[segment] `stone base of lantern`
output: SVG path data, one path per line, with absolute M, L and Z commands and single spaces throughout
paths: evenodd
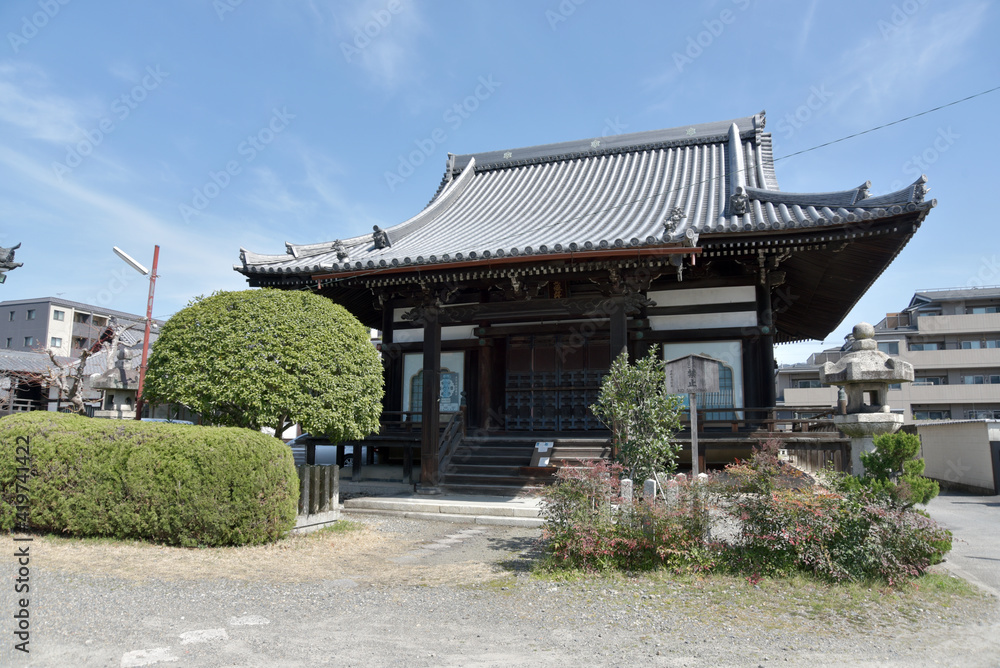
M 876 435 L 896 432 L 902 425 L 904 421 L 903 415 L 891 413 L 876 412 L 878 413 L 862 413 L 834 416 L 834 424 L 845 434 L 851 438 L 851 474 L 856 475 L 863 475 L 865 470 L 860 458 L 861 452 L 869 453 L 875 450 L 873 439 Z

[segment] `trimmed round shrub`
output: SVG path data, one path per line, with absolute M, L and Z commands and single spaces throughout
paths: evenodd
M 4 417 L 0 422 L 0 528 L 9 531 L 18 526 L 17 507 L 27 493 L 28 525 L 32 529 L 73 535 L 140 539 L 189 547 L 258 544 L 278 539 L 293 527 L 297 511 L 299 485 L 291 451 L 277 438 L 245 429 L 97 419 L 42 411 Z M 30 439 L 29 476 L 18 478 L 26 459 L 16 449 L 20 435 Z

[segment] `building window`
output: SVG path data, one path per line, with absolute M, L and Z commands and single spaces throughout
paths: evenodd
M 809 379 L 807 380 L 797 380 L 796 383 L 797 388 L 802 389 L 822 388 L 823 385 L 820 380 L 816 379 Z
M 75 313 L 74 318 L 75 323 L 87 324 L 90 318 L 89 314 L 79 313 Z
M 36 316 L 36 312 L 35 309 L 28 309 L 26 312 L 26 320 L 34 320 Z
M 62 348 L 62 339 L 59 337 L 50 337 L 50 347 L 57 348 Z
M 1000 312 L 1000 307 L 996 306 L 978 306 L 967 308 L 967 314 L 989 314 L 996 313 Z
M 1000 375 L 995 374 L 993 375 L 989 375 L 989 380 L 987 381 L 991 384 L 1000 384 Z
M 961 348 L 966 350 L 971 349 L 978 349 L 983 348 L 981 340 L 971 340 L 967 341 L 961 341 Z
M 909 343 L 909 351 L 934 351 L 943 349 L 943 345 L 937 342 L 927 342 L 923 343 Z
M 914 412 L 914 420 L 943 420 L 950 419 L 950 411 L 944 410 L 918 410 Z
M 12 346 L 12 337 L 7 337 L 6 340 L 6 348 L 10 349 Z
M 56 321 L 64 321 L 65 317 L 65 312 L 61 310 L 53 310 L 53 319 Z
M 73 349 L 83 349 L 88 348 L 88 340 L 84 337 L 73 337 Z
M 915 385 L 943 385 L 947 384 L 947 379 L 944 377 L 921 377 L 915 379 L 913 383 Z
M 93 324 L 97 327 L 106 327 L 108 323 L 108 319 L 104 317 L 94 316 L 93 319 Z
M 1000 340 L 986 340 L 985 343 L 985 347 L 989 349 L 993 349 L 1000 348 Z
M 888 389 L 891 390 L 901 390 L 902 388 L 901 383 L 893 383 L 888 385 Z
M 962 384 L 973 385 L 984 384 L 984 375 L 963 375 L 962 378 Z
M 899 355 L 899 341 L 891 341 L 889 342 L 878 342 L 878 350 L 886 354 L 891 355 Z
M 10 311 L 9 314 L 9 321 L 13 322 L 15 320 L 15 316 L 16 312 L 14 311 Z
M 964 415 L 966 419 L 986 419 L 991 420 L 1000 418 L 1000 411 L 996 410 L 977 410 L 966 410 Z
M 25 338 L 24 336 L 24 346 L 26 347 L 30 347 L 34 345 L 35 341 L 34 337 L 30 336 L 26 336 Z

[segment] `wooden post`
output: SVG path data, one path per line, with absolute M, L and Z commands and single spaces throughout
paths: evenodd
M 758 321 L 761 332 L 760 344 L 761 348 L 759 357 L 762 367 L 761 380 L 763 384 L 760 388 L 761 405 L 765 408 L 775 407 L 776 401 L 775 365 L 774 350 L 774 328 L 770 281 L 769 276 L 763 285 L 757 285 L 758 311 Z
M 309 500 L 311 495 L 310 480 L 310 466 L 302 466 L 300 469 L 300 491 L 299 514 L 309 514 Z
M 610 314 L 610 338 L 611 360 L 612 364 L 623 350 L 627 350 L 627 321 L 628 319 L 624 303 L 615 302 Z
M 320 477 L 322 467 L 316 466 L 309 466 L 309 476 L 311 480 L 311 490 L 309 500 L 309 514 L 316 514 L 319 512 L 320 504 L 321 486 Z
M 492 402 L 493 364 L 492 345 L 482 345 L 478 349 L 478 370 L 477 395 L 475 399 L 476 413 L 476 423 L 480 428 L 487 429 L 491 428 L 490 419 Z M 492 341 L 486 341 L 488 344 Z
M 423 382 L 421 464 L 421 485 L 428 487 L 436 487 L 438 479 L 439 418 L 441 335 L 441 328 L 436 308 L 425 308 L 423 314 Z
M 691 449 L 692 471 L 692 479 L 694 479 L 700 474 L 699 465 L 699 460 L 700 456 L 699 452 L 698 437 L 697 402 L 697 393 L 689 393 L 689 408 L 691 427 Z

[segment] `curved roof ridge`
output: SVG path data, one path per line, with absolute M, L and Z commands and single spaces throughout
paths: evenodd
M 736 125 L 741 136 L 748 138 L 756 135 L 759 129 L 763 127 L 763 112 L 754 116 L 664 129 L 582 139 L 564 142 L 460 155 L 455 156 L 455 169 L 463 169 L 471 158 L 475 158 L 478 165 L 477 170 L 496 169 L 545 162 L 673 146 L 713 143 L 725 139 L 731 126 Z

